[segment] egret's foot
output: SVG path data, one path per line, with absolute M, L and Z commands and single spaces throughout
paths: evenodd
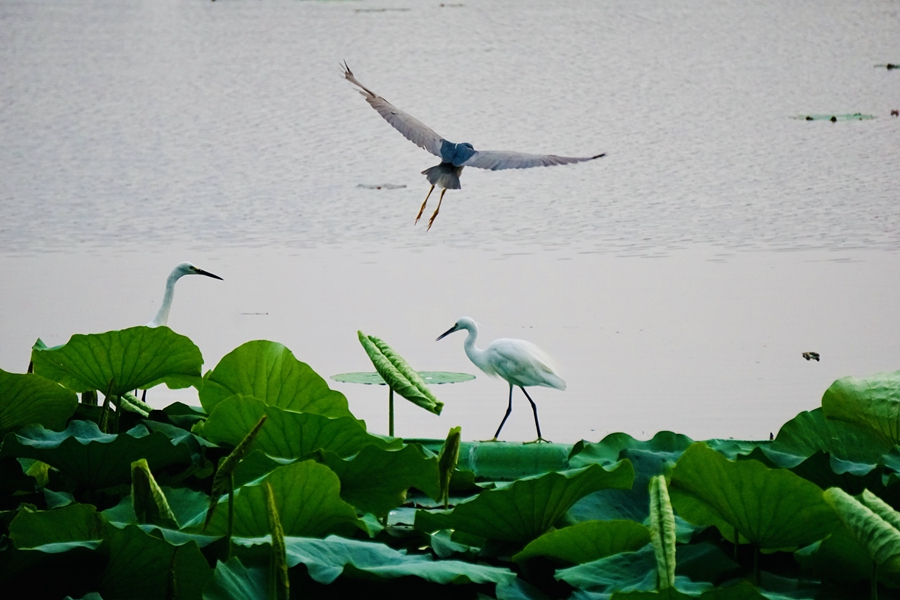
M 484 443 L 493 442 L 498 442 L 499 440 L 495 437 L 488 440 L 483 440 L 480 442 Z
M 552 442 L 541 437 L 536 438 L 538 439 L 528 442 L 524 442 L 524 444 L 548 443 L 552 443 Z

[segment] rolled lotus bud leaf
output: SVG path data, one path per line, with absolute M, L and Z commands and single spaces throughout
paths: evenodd
M 443 405 L 433 394 L 422 379 L 409 365 L 405 360 L 401 357 L 382 340 L 373 336 L 368 336 L 358 330 L 358 337 L 378 373 L 385 382 L 397 394 L 430 412 L 440 415 Z

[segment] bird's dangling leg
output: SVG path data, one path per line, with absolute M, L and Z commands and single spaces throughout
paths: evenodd
M 435 186 L 433 185 L 432 185 L 427 195 L 426 196 L 425 200 L 421 206 L 414 223 L 416 225 L 423 212 L 429 198 Z
M 536 443 L 540 442 L 551 443 L 542 437 L 538 419 L 537 409 L 536 405 L 527 393 L 524 387 L 520 386 L 520 388 L 526 396 L 531 405 L 533 410 L 538 438 L 532 442 L 528 443 Z
M 512 410 L 512 403 L 513 385 L 510 383 L 509 404 L 507 410 L 503 419 L 494 436 L 491 441 L 497 441 L 497 438 Z
M 439 212 L 441 204 L 443 197 L 447 190 L 446 188 L 442 190 L 439 200 L 439 203 L 435 211 L 431 217 L 428 224 L 426 231 L 430 230 L 431 227 L 435 219 Z

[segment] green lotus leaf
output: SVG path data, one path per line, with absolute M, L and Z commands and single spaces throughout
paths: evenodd
M 202 523 L 209 503 L 209 498 L 205 493 L 181 487 L 175 488 L 161 485 L 160 489 L 163 494 L 176 522 L 183 528 L 189 528 Z M 124 496 L 116 506 L 102 511 L 103 517 L 110 523 L 120 528 L 130 524 L 138 524 L 133 501 L 131 496 Z M 161 531 L 167 527 L 159 527 Z M 153 529 L 148 527 L 144 530 Z
M 166 527 L 177 527 L 176 518 L 169 505 L 165 495 L 153 476 L 148 466 L 146 459 L 142 458 L 132 463 L 131 467 L 132 477 L 132 487 L 131 492 L 133 508 L 138 522 L 142 524 L 153 524 Z
M 37 511 L 23 506 L 9 525 L 10 538 L 18 549 L 31 549 L 49 553 L 63 552 L 76 547 L 95 549 L 99 546 L 104 536 L 103 522 L 93 505 L 72 504 L 55 510 Z
M 443 405 L 433 394 L 418 373 L 411 368 L 408 363 L 379 338 L 372 336 L 367 336 L 358 330 L 359 340 L 380 376 L 396 393 L 413 403 L 437 415 L 441 413 Z
M 313 461 L 305 461 L 278 467 L 263 479 L 237 489 L 234 496 L 234 535 L 244 537 L 261 537 L 269 534 L 266 497 L 262 483 L 267 482 L 271 485 L 275 501 L 281 512 L 280 517 L 285 536 L 323 537 L 331 533 L 351 535 L 363 527 L 357 517 L 355 508 L 340 498 L 340 481 L 335 473 L 326 467 Z M 208 535 L 224 535 L 227 531 L 227 496 L 223 496 L 219 506 L 205 531 Z
M 398 447 L 403 442 L 385 438 L 367 433 L 363 425 L 351 416 L 329 417 L 309 412 L 298 413 L 267 405 L 261 401 L 252 397 L 233 396 L 216 405 L 207 420 L 194 426 L 194 432 L 215 443 L 236 446 L 255 426 L 263 415 L 267 416 L 266 421 L 250 447 L 251 451 L 257 449 L 273 457 L 294 459 L 304 457 L 319 449 L 324 449 L 344 457 L 354 455 L 367 445 L 382 447 Z
M 235 395 L 254 397 L 268 405 L 295 412 L 309 412 L 331 417 L 351 416 L 346 398 L 340 392 L 330 389 L 325 381 L 306 364 L 297 360 L 285 346 L 274 342 L 260 340 L 245 343 L 222 358 L 216 367 L 205 375 L 200 393 L 200 402 L 207 413 L 211 413 L 223 401 Z
M 54 382 L 35 374 L 13 374 L 0 370 L 0 432 L 31 424 L 39 424 L 51 429 L 61 429 L 75 412 L 78 402 L 76 394 Z
M 497 583 L 514 579 L 516 575 L 508 569 L 451 560 L 433 561 L 428 554 L 406 554 L 379 543 L 352 540 L 334 536 L 321 539 L 286 537 L 288 560 L 291 567 L 301 563 L 307 567 L 310 577 L 319 583 L 330 584 L 350 567 L 354 570 L 386 579 L 412 576 L 439 584 L 484 583 Z
M 699 596 L 692 594 L 687 594 L 679 591 L 673 587 L 669 587 L 659 591 L 649 592 L 643 591 L 621 592 L 615 592 L 610 596 L 610 600 L 693 600 Z
M 162 539 L 149 535 L 133 524 L 121 529 L 108 526 L 106 536 L 109 555 L 109 562 L 99 582 L 99 592 L 103 598 L 129 599 L 142 600 L 148 598 L 168 598 L 183 599 L 199 597 L 201 591 L 212 576 L 212 572 L 197 545 L 192 541 L 178 547 Z
M 618 553 L 636 551 L 651 542 L 650 533 L 647 527 L 630 520 L 615 520 L 611 521 L 588 521 L 546 533 L 529 543 L 523 550 L 512 557 L 514 561 L 520 562 L 540 556 L 556 561 L 573 564 L 583 564 Z
M 461 442 L 457 466 L 458 470 L 472 472 L 477 479 L 489 481 L 510 481 L 556 471 L 570 470 L 567 455 L 571 449 L 569 445 L 556 443 L 524 444 L 517 442 L 476 442 Z M 431 450 L 438 454 L 441 446 L 438 442 Z
M 400 450 L 386 450 L 370 444 L 352 458 L 344 459 L 331 452 L 321 452 L 321 461 L 338 475 L 341 483 L 340 496 L 363 513 L 371 513 L 384 518 L 389 511 L 405 503 L 407 488 L 414 487 L 435 499 L 440 498 L 439 474 L 437 457 L 426 457 L 418 446 L 408 445 Z
M 886 444 L 890 446 L 900 443 L 900 371 L 891 373 L 879 373 L 867 378 L 845 377 L 834 382 L 825 392 L 822 399 L 822 409 L 826 418 L 861 425 L 869 429 Z
M 452 529 L 489 539 L 526 543 L 538 537 L 559 521 L 570 507 L 581 498 L 590 493 L 603 488 L 629 488 L 634 480 L 634 472 L 628 460 L 608 467 L 593 465 L 584 468 L 559 473 L 555 472 L 535 477 L 518 480 L 502 488 L 484 491 L 471 500 L 458 504 L 452 511 L 441 513 L 431 513 L 420 510 L 415 513 L 415 528 L 428 532 L 444 529 Z
M 152 328 L 140 326 L 99 334 L 73 335 L 65 345 L 47 348 L 39 339 L 32 351 L 33 372 L 79 393 L 91 390 L 107 391 L 118 396 L 139 388 L 149 388 L 164 382 L 169 388 L 185 388 L 199 383 L 203 361 L 200 351 L 188 337 L 177 334 L 167 327 Z
M 900 532 L 892 525 L 855 498 L 839 488 L 830 488 L 824 494 L 824 498 L 834 509 L 847 528 L 866 550 L 869 556 L 876 564 L 880 565 L 891 562 L 897 564 L 900 560 Z
M 266 481 L 263 485 L 267 504 L 267 515 L 269 526 L 272 551 L 270 557 L 269 592 L 267 597 L 279 600 L 286 600 L 289 596 L 289 581 L 284 532 L 280 520 L 278 508 L 270 483 Z
M 675 519 L 667 488 L 665 477 L 659 474 L 650 480 L 649 490 L 650 500 L 650 532 L 657 564 L 658 584 L 658 589 L 663 590 L 674 587 L 676 560 Z
M 868 580 L 872 573 L 873 564 L 866 549 L 843 523 L 835 528 L 830 536 L 823 540 L 796 551 L 794 555 L 803 568 L 803 572 L 812 576 L 838 583 L 854 583 Z
M 794 548 L 808 544 L 827 536 L 837 523 L 836 515 L 822 496 L 822 490 L 815 485 L 786 470 L 773 470 L 754 460 L 730 461 L 701 442 L 691 446 L 681 457 L 672 471 L 669 492 L 674 509 L 686 520 L 696 525 L 715 525 L 727 540 L 735 543 L 735 531 L 739 532 L 741 540 L 758 544 L 760 548 L 773 550 Z
M 806 458 L 813 456 L 818 451 L 823 452 L 840 461 L 868 466 L 868 471 L 880 461 L 882 456 L 890 452 L 894 446 L 882 437 L 875 434 L 870 427 L 856 423 L 825 418 L 822 408 L 807 412 L 802 412 L 784 425 L 766 452 L 769 456 L 780 453 Z M 795 466 L 781 463 L 775 458 L 771 458 L 778 465 L 787 468 Z
M 255 567 L 249 568 L 245 567 L 237 557 L 233 557 L 224 563 L 218 562 L 210 580 L 203 589 L 202 600 L 257 600 L 268 597 L 267 580 L 267 569 Z
M 192 464 L 191 449 L 185 444 L 173 445 L 171 439 L 161 432 L 150 433 L 144 425 L 138 425 L 122 435 L 103 434 L 94 422 L 74 420 L 63 432 L 50 431 L 40 426 L 29 426 L 16 433 L 7 434 L 0 450 L 0 457 L 8 456 L 36 459 L 49 464 L 77 481 L 93 489 L 100 489 L 114 484 L 131 482 L 131 463 L 146 456 L 152 471 L 174 464 Z

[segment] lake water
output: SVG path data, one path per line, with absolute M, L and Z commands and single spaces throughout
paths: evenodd
M 476 381 L 435 388 L 447 407 L 438 418 L 400 400 L 396 433 L 412 437 L 442 437 L 457 424 L 469 440 L 492 436 L 506 408 L 506 383 L 483 376 L 464 356 L 461 332 L 436 344 L 433 339 L 464 314 L 482 322 L 481 346 L 496 337 L 520 337 L 537 343 L 559 362 L 568 390 L 534 389 L 546 438 L 567 443 L 620 431 L 645 438 L 664 428 L 696 437 L 765 438 L 798 412 L 814 408 L 834 378 L 900 369 L 900 279 L 898 174 L 900 74 L 875 65 L 899 62 L 900 7 L 894 2 L 510 1 L 466 1 L 459 5 L 406 1 L 45 1 L 0 3 L 0 369 L 22 372 L 35 339 L 61 344 L 71 335 L 144 324 L 157 310 L 167 272 L 186 259 L 226 279 L 186 278 L 179 282 L 169 325 L 197 342 L 210 369 L 227 351 L 252 338 L 279 341 L 324 376 L 372 369 L 355 336 L 358 329 L 385 339 L 419 369 L 477 373 Z M 466 168 L 460 191 L 449 191 L 432 231 L 412 222 L 429 186 L 420 171 L 438 162 L 388 126 L 341 77 L 340 60 L 346 60 L 364 84 L 454 141 L 470 141 L 477 148 L 608 156 L 587 164 L 494 173 Z M 386 389 L 334 383 L 373 431 L 386 432 Z M 517 395 L 504 439 L 533 440 L 535 426 L 526 400 Z M 875 116 L 872 120 L 808 121 L 795 117 L 857 113 Z M 191 392 L 153 389 L 153 403 L 192 399 Z M 803 361 L 803 351 L 820 352 L 821 363 Z

